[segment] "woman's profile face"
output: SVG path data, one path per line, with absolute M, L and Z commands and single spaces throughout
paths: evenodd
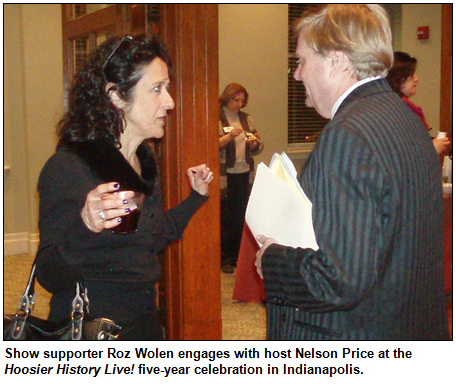
M 238 92 L 234 97 L 230 98 L 226 106 L 230 112 L 237 114 L 244 106 L 245 102 L 245 94 L 242 92 Z
M 173 100 L 168 92 L 170 83 L 168 71 L 168 67 L 162 59 L 157 58 L 143 68 L 143 76 L 136 85 L 133 92 L 133 102 L 127 105 L 124 110 L 125 122 L 125 132 L 130 136 L 135 136 L 143 139 L 150 138 L 161 138 L 164 134 L 164 127 L 168 110 L 173 109 L 175 105 Z
M 417 91 L 417 85 L 419 80 L 415 72 L 413 75 L 409 76 L 406 80 L 402 85 L 400 89 L 404 95 L 405 95 L 409 98 L 415 95 Z

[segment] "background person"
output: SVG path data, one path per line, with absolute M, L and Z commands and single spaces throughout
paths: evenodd
M 157 255 L 174 241 L 180 238 L 191 217 L 207 199 L 208 185 L 214 176 L 205 165 L 189 168 L 188 173 L 192 191 L 187 199 L 171 210 L 163 212 L 158 163 L 145 139 L 163 137 L 167 113 L 175 106 L 169 92 L 171 63 L 165 47 L 155 38 L 125 38 L 109 40 L 97 48 L 78 76 L 72 90 L 69 109 L 59 124 L 57 152 L 46 163 L 39 178 L 40 212 L 39 220 L 40 242 L 37 257 L 37 274 L 39 283 L 51 293 L 49 320 L 57 322 L 69 317 L 76 281 L 82 279 L 87 289 L 90 302 L 90 318 L 107 317 L 122 327 L 119 339 L 134 340 L 160 340 L 164 338 L 157 307 L 155 284 L 160 279 L 161 268 Z M 109 230 L 119 224 L 130 212 L 125 207 L 132 195 L 132 190 L 146 194 L 137 231 L 127 235 L 116 235 Z M 126 191 L 122 196 L 115 192 Z
M 313 224 L 319 250 L 287 247 L 261 235 L 257 238 L 263 245 L 257 254 L 256 266 L 263 276 L 267 305 L 267 339 L 320 340 L 355 340 L 448 339 L 443 278 L 442 255 L 442 195 L 441 172 L 438 157 L 421 123 L 391 89 L 385 77 L 393 61 L 390 25 L 385 11 L 379 5 L 343 4 L 329 4 L 310 9 L 296 24 L 298 66 L 294 74 L 295 79 L 302 82 L 306 90 L 306 105 L 315 108 L 321 116 L 332 119 L 323 130 L 300 178 L 300 183 L 313 205 Z
M 263 150 L 264 146 L 255 128 L 253 118 L 241 110 L 247 105 L 249 96 L 247 91 L 242 85 L 235 83 L 229 83 L 219 98 L 220 108 L 220 117 L 219 138 L 221 166 L 221 227 L 222 231 L 221 238 L 221 257 L 222 271 L 226 273 L 233 273 L 237 263 L 246 210 L 254 173 L 254 161 L 252 157 L 258 155 Z
M 408 106 L 422 121 L 427 131 L 432 129 L 427 122 L 422 109 L 413 103 L 410 98 L 416 94 L 419 80 L 418 76 L 416 74 L 417 64 L 417 60 L 404 52 L 394 52 L 394 63 L 386 77 L 391 87 L 402 99 Z M 449 138 L 445 137 L 438 139 L 433 139 L 433 143 L 436 150 L 439 155 L 442 155 L 446 153 L 450 144 Z

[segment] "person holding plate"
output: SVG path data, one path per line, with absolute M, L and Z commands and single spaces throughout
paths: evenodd
M 242 85 L 233 82 L 227 85 L 219 98 L 220 110 L 219 109 L 220 123 L 219 129 L 220 163 L 221 213 L 221 256 L 222 272 L 227 273 L 234 273 L 234 268 L 237 264 L 238 257 L 244 222 L 244 218 L 254 174 L 254 161 L 252 157 L 261 153 L 264 147 L 255 127 L 253 118 L 241 110 L 247 105 L 249 98 L 248 92 Z

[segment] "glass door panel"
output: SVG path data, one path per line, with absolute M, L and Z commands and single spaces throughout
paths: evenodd
M 79 38 L 70 39 L 70 56 L 71 70 L 72 78 L 79 72 L 88 58 L 91 52 L 94 48 L 102 43 L 106 40 L 114 35 L 113 31 L 107 30 L 108 31 L 92 32 L 85 36 L 77 37 Z
M 104 9 L 112 5 L 113 4 L 71 4 L 71 14 L 70 19 L 73 19 L 93 13 L 102 9 Z

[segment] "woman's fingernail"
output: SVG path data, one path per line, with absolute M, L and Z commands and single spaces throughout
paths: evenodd
M 123 199 L 123 204 L 127 204 L 128 202 L 128 201 L 126 198 L 124 201 Z
M 116 189 L 117 189 L 121 186 L 117 183 L 116 184 L 115 183 L 113 187 Z
M 118 223 L 122 222 L 122 218 L 119 217 L 117 220 Z
M 126 208 L 125 211 L 125 213 L 129 213 L 130 212 L 130 208 Z

